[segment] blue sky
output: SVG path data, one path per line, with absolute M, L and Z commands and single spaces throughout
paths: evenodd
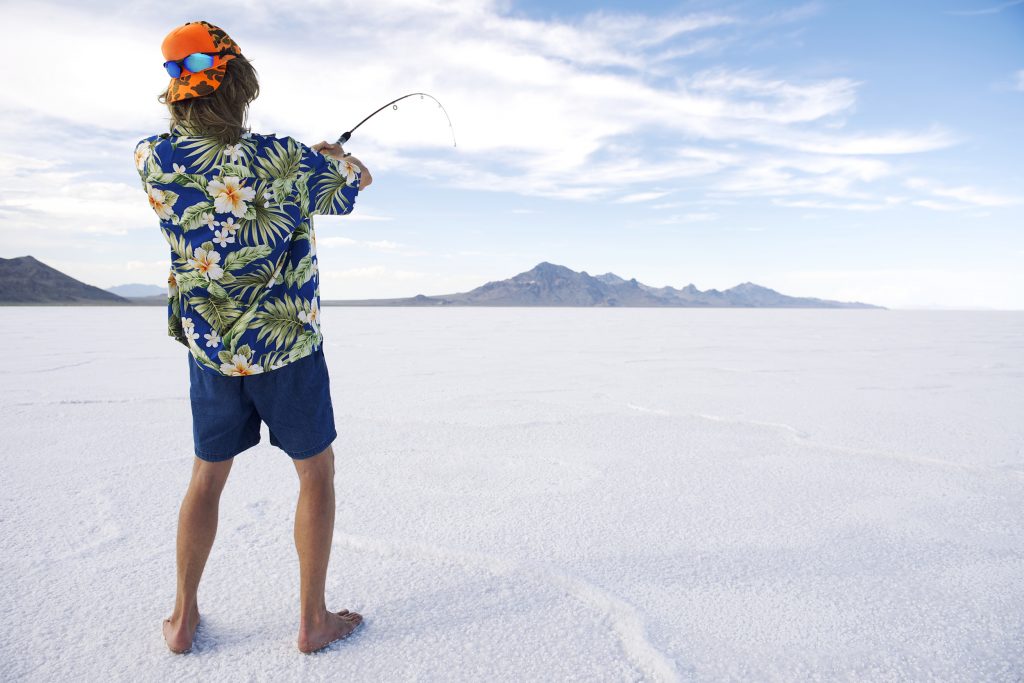
M 166 83 L 158 46 L 170 27 L 203 17 L 227 30 L 257 67 L 263 89 L 249 116 L 254 130 L 292 135 L 310 144 L 335 137 L 385 101 L 421 89 L 441 99 L 455 124 L 456 148 L 443 115 L 429 101 L 409 103 L 367 122 L 347 146 L 372 168 L 375 180 L 351 216 L 316 218 L 322 298 L 370 298 L 463 291 L 549 261 L 594 274 L 612 272 L 650 284 L 724 289 L 749 280 L 791 295 L 865 301 L 893 307 L 1024 308 L 1024 150 L 1019 123 L 1024 117 L 1024 2 L 594 2 L 380 0 L 373 3 L 252 1 L 245 12 L 206 3 L 85 3 L 4 5 L 0 20 L 24 28 L 0 47 L 5 64 L 17 63 L 41 43 L 56 49 L 30 69 L 8 71 L 0 107 L 0 256 L 32 255 L 84 281 L 104 287 L 129 282 L 165 283 L 168 252 L 133 170 L 132 153 L 136 140 L 166 128 L 166 112 L 154 97 Z

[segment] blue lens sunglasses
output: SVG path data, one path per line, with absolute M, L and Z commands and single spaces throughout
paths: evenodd
M 199 52 L 191 54 L 180 60 L 165 61 L 163 65 L 169 75 L 173 78 L 179 78 L 183 70 L 194 73 L 213 67 L 214 57 L 226 55 L 238 55 L 234 50 L 220 50 L 222 51 L 211 53 L 205 53 Z

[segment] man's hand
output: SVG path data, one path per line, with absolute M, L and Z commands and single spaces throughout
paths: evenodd
M 344 150 L 340 144 L 330 143 L 322 141 L 312 146 L 312 149 L 326 156 L 330 156 L 337 159 L 342 159 L 344 155 Z
M 372 183 L 372 176 L 364 164 L 358 159 L 351 155 L 345 156 L 344 150 L 340 144 L 322 141 L 312 146 L 313 150 L 330 157 L 340 160 L 344 160 L 357 166 L 360 170 L 360 180 L 359 189 L 361 190 L 368 186 Z

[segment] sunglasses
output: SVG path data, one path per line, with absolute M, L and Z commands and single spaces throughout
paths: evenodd
M 208 69 L 213 66 L 214 61 L 214 57 L 226 55 L 230 54 L 234 55 L 238 54 L 233 50 L 221 50 L 220 52 L 208 53 L 199 52 L 191 54 L 180 60 L 165 61 L 163 65 L 169 75 L 173 78 L 179 78 L 183 70 L 194 73 Z

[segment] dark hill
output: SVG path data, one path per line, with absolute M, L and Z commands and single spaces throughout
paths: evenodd
M 127 300 L 117 295 L 79 281 L 39 261 L 30 255 L 16 258 L 0 258 L 0 304 L 131 304 Z

